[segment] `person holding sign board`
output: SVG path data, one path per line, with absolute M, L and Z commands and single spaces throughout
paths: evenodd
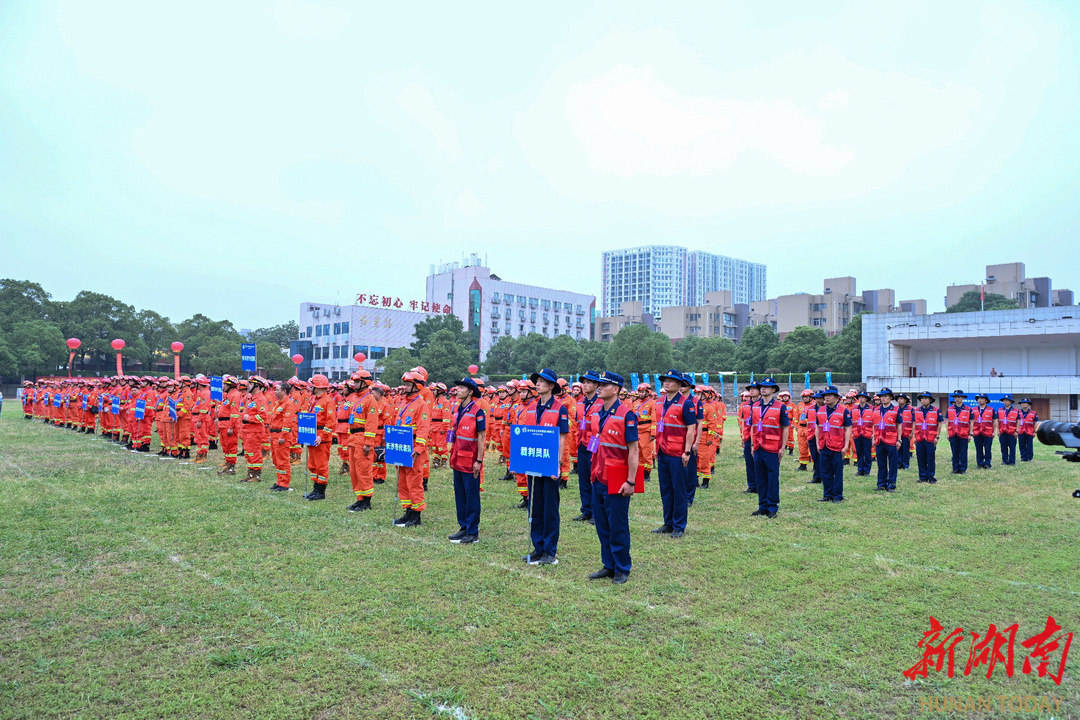
M 456 410 L 450 419 L 451 425 L 446 437 L 450 450 L 449 464 L 452 470 L 456 509 L 459 531 L 447 538 L 453 543 L 468 544 L 477 542 L 481 508 L 480 494 L 483 471 L 482 461 L 486 435 L 486 421 L 485 410 L 474 400 L 482 395 L 474 379 L 467 377 L 454 383 L 454 393 L 458 401 Z
M 332 447 L 332 440 L 336 425 L 336 415 L 334 399 L 329 395 L 330 385 L 329 380 L 324 374 L 315 374 L 310 381 L 312 395 L 307 411 L 317 415 L 317 435 L 314 443 L 308 447 L 307 467 L 313 486 L 313 490 L 304 496 L 307 501 L 325 500 L 325 491 L 328 484 L 329 464 Z
M 427 380 L 427 370 L 421 367 L 416 367 L 404 374 L 402 378 L 405 389 L 406 399 L 397 413 L 396 426 L 411 428 L 413 440 L 412 461 L 410 468 L 399 464 L 397 470 L 399 499 L 405 514 L 394 521 L 394 525 L 400 527 L 413 527 L 421 524 L 421 513 L 426 509 L 425 494 L 423 482 L 423 469 L 427 462 L 427 440 L 429 436 L 431 423 L 429 407 L 421 392 Z
M 559 496 L 559 474 L 558 465 L 569 428 L 568 408 L 556 397 L 563 392 L 555 372 L 546 368 L 531 375 L 530 380 L 535 386 L 538 397 L 535 402 L 524 409 L 519 416 L 520 426 L 558 427 L 558 448 L 542 448 L 541 459 L 551 460 L 553 470 L 550 475 L 529 475 L 529 488 L 527 497 L 531 505 L 530 512 L 531 538 L 534 548 L 533 552 L 523 558 L 530 565 L 558 565 L 557 548 L 560 533 Z
M 629 502 L 639 484 L 643 485 L 643 472 L 639 475 L 639 456 L 637 418 L 630 405 L 620 402 L 618 395 L 624 379 L 616 373 L 605 371 L 599 374 L 598 396 L 602 404 L 597 413 L 591 416 L 591 434 L 598 442 L 591 461 L 592 507 L 596 530 L 601 547 L 602 569 L 588 576 L 591 580 L 610 578 L 615 585 L 627 582 L 632 565 L 630 553 L 631 542 L 628 518 Z
M 362 368 L 352 374 L 349 381 L 356 393 L 348 420 L 347 441 L 348 459 L 347 463 L 355 496 L 355 502 L 347 508 L 351 513 L 371 509 L 371 501 L 374 491 L 374 468 L 376 437 L 379 429 L 380 409 L 376 398 L 371 391 L 373 376 Z

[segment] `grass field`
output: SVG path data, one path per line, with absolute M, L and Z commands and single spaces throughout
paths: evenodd
M 0 426 L 0 718 L 413 718 L 440 714 L 460 718 L 861 718 L 945 716 L 921 710 L 921 697 L 1033 696 L 1061 701 L 1051 714 L 979 710 L 954 717 L 1080 717 L 1080 640 L 1074 644 L 1062 685 L 1020 671 L 1026 652 L 1019 642 L 1041 631 L 1049 614 L 1069 631 L 1080 630 L 1080 572 L 1077 568 L 1080 472 L 1037 444 L 1035 463 L 954 477 L 947 472 L 947 443 L 939 449 L 939 485 L 915 485 L 915 469 L 901 473 L 897 494 L 874 493 L 873 482 L 846 472 L 845 504 L 815 503 L 821 491 L 785 460 L 777 519 L 754 518 L 736 445 L 724 446 L 712 489 L 700 491 L 683 540 L 648 533 L 662 521 L 655 481 L 631 505 L 634 569 L 627 586 L 586 580 L 599 566 L 599 545 L 592 526 L 568 521 L 577 512 L 576 491 L 564 493 L 559 566 L 527 568 L 519 558 L 531 549 L 513 485 L 488 473 L 480 543 L 462 547 L 445 541 L 456 525 L 448 470 L 434 471 L 421 528 L 391 528 L 393 484 L 377 485 L 373 511 L 350 515 L 348 479 L 333 475 L 327 502 L 304 502 L 305 480 L 294 479 L 295 493 L 268 493 L 269 483 L 242 484 L 194 466 L 134 455 L 92 437 L 24 421 L 15 403 L 7 402 Z M 947 627 L 979 632 L 1019 622 L 1014 676 L 962 675 L 970 642 L 957 645 L 957 672 L 910 683 L 901 673 L 918 661 L 931 614 Z

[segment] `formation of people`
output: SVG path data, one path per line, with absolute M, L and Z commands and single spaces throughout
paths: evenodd
M 160 458 L 205 463 L 210 449 L 222 450 L 221 476 L 235 476 L 239 459 L 245 459 L 245 482 L 260 482 L 267 459 L 275 475 L 271 492 L 290 492 L 293 468 L 305 461 L 311 488 L 303 497 L 312 502 L 326 499 L 335 444 L 340 465 L 338 475 L 349 475 L 354 499 L 349 512 L 371 510 L 376 485 L 387 481 L 385 428 L 409 428 L 413 439 L 410 462 L 396 465 L 397 499 L 403 514 L 393 521 L 396 527 L 421 526 L 431 468 L 452 470 L 458 530 L 447 539 L 467 545 L 479 540 L 484 471 L 490 453 L 515 485 L 530 519 L 532 550 L 522 561 L 532 565 L 558 565 L 561 494 L 576 473 L 579 513 L 572 520 L 595 525 L 603 568 L 588 577 L 626 583 L 632 568 L 628 514 L 639 476 L 650 481 L 655 470 L 664 523 L 651 532 L 683 538 L 698 488 L 709 488 L 728 416 L 724 398 L 708 385 L 695 385 L 691 375 L 672 370 L 659 376 L 659 394 L 647 382 L 630 389 L 616 372 L 587 372 L 572 384 L 548 368 L 496 387 L 467 376 L 450 386 L 428 382 L 428 372 L 418 365 L 404 374 L 399 385 L 392 388 L 361 369 L 340 385 L 322 375 L 279 382 L 223 375 L 220 398 L 215 398 L 206 376 L 170 378 L 130 376 L 23 383 L 23 416 L 100 437 L 138 453 L 150 453 L 156 429 Z M 799 404 L 770 377 L 744 387 L 737 412 L 749 493 L 758 496 L 753 516 L 776 517 L 779 509 L 779 480 L 782 457 L 798 452 L 798 471 L 812 473 L 808 482 L 824 486 L 820 502 L 843 503 L 843 467 L 854 464 L 857 476 L 869 476 L 877 463 L 877 490 L 895 493 L 898 469 L 908 469 L 914 449 L 919 482 L 936 484 L 936 446 L 940 437 L 949 437 L 953 474 L 966 473 L 969 441 L 974 440 L 978 468 L 992 467 L 993 437 L 998 436 L 1002 464 L 1015 465 L 1018 444 L 1021 461 L 1030 461 L 1037 419 L 1026 397 L 1016 408 L 1008 395 L 997 410 L 990 408 L 987 395 L 976 395 L 977 407 L 968 407 L 964 392 L 953 392 L 948 410 L 935 408 L 933 395 L 924 391 L 913 406 L 908 397 L 885 388 L 876 393 L 803 390 Z M 511 449 L 514 426 L 558 427 L 558 474 L 528 475 L 513 470 Z M 315 438 L 301 446 L 298 437 L 301 412 L 315 419 Z M 612 468 L 624 472 L 610 482 Z

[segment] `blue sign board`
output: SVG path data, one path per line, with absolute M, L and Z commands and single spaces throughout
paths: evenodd
M 62 398 L 60 394 L 54 394 L 53 399 L 53 407 L 59 408 L 61 405 Z
M 102 394 L 100 397 L 99 395 L 98 406 L 98 411 L 99 415 L 103 410 L 104 402 L 105 398 Z
M 989 399 L 988 406 L 996 410 L 1003 407 L 1001 400 L 1006 393 L 985 393 Z M 973 409 L 978 407 L 978 402 L 974 397 L 977 393 L 971 392 L 969 397 L 964 399 L 964 404 L 968 407 Z M 1013 396 L 1013 407 L 1019 409 L 1019 396 Z M 951 405 L 953 400 L 950 396 L 948 399 Z
M 241 345 L 242 367 L 242 371 L 253 373 L 257 371 L 256 344 L 252 343 L 245 343 Z
M 302 445 L 314 445 L 317 437 L 317 413 L 302 412 L 297 414 L 298 429 L 297 442 Z
M 512 429 L 511 438 L 510 471 L 534 476 L 555 477 L 559 476 L 559 431 L 558 427 L 514 425 Z
M 223 401 L 223 378 L 219 376 L 212 376 L 210 379 L 210 390 L 211 400 L 216 401 Z
M 86 395 L 82 395 L 81 398 L 81 407 L 83 411 L 86 411 L 88 406 L 88 396 Z
M 178 418 L 177 407 L 177 403 L 176 399 L 170 398 L 168 401 L 168 405 L 169 415 L 170 419 L 175 422 Z
M 631 386 L 630 390 L 636 392 L 637 387 L 639 384 L 639 377 L 637 373 L 631 373 Z
M 145 418 L 146 403 L 144 399 L 136 400 L 135 411 L 135 418 L 141 420 Z
M 110 414 L 119 415 L 120 411 L 120 406 L 121 402 L 119 397 L 115 396 L 112 399 Z
M 385 464 L 407 467 L 413 467 L 413 432 L 411 427 L 405 426 L 384 426 L 385 454 Z

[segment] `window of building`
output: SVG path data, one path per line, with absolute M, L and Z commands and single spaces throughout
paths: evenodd
M 510 322 L 506 322 L 505 325 L 505 332 L 507 335 L 511 334 L 512 326 Z
M 341 323 L 334 323 L 333 328 L 333 333 L 335 336 L 340 334 L 341 332 Z
M 553 304 L 553 310 L 557 312 L 560 311 L 562 303 L 558 301 L 554 301 Z
M 497 292 L 493 292 L 492 295 L 492 302 L 496 304 L 501 302 L 500 298 L 500 294 Z
M 306 331 L 306 337 L 309 337 L 308 338 L 312 337 L 312 333 L 313 329 L 312 326 L 307 326 Z
M 519 334 L 524 334 L 525 330 L 524 331 L 524 326 L 523 324 L 519 324 Z
M 341 325 L 341 332 L 344 334 L 348 334 L 350 331 L 350 323 L 348 322 L 342 322 Z
M 354 345 L 353 348 L 353 355 L 360 353 L 368 354 L 368 346 Z
M 549 321 L 549 313 L 545 312 L 544 314 L 543 312 L 543 321 L 546 325 Z
M 559 326 L 560 318 L 557 314 L 554 317 L 554 324 L 556 327 Z M 546 314 L 545 317 L 546 319 Z
M 537 313 L 535 311 L 531 311 L 530 314 L 530 321 L 534 323 L 536 322 Z
M 541 305 L 542 309 L 546 310 L 550 310 L 551 303 L 550 300 L 544 299 L 542 300 L 541 301 Z
M 323 325 L 323 335 L 329 335 L 330 333 L 330 323 Z
M 382 359 L 386 357 L 386 348 L 382 347 L 372 346 L 370 355 L 368 359 L 377 360 Z
M 320 325 L 315 327 L 316 333 L 316 337 L 322 336 L 322 326 Z

